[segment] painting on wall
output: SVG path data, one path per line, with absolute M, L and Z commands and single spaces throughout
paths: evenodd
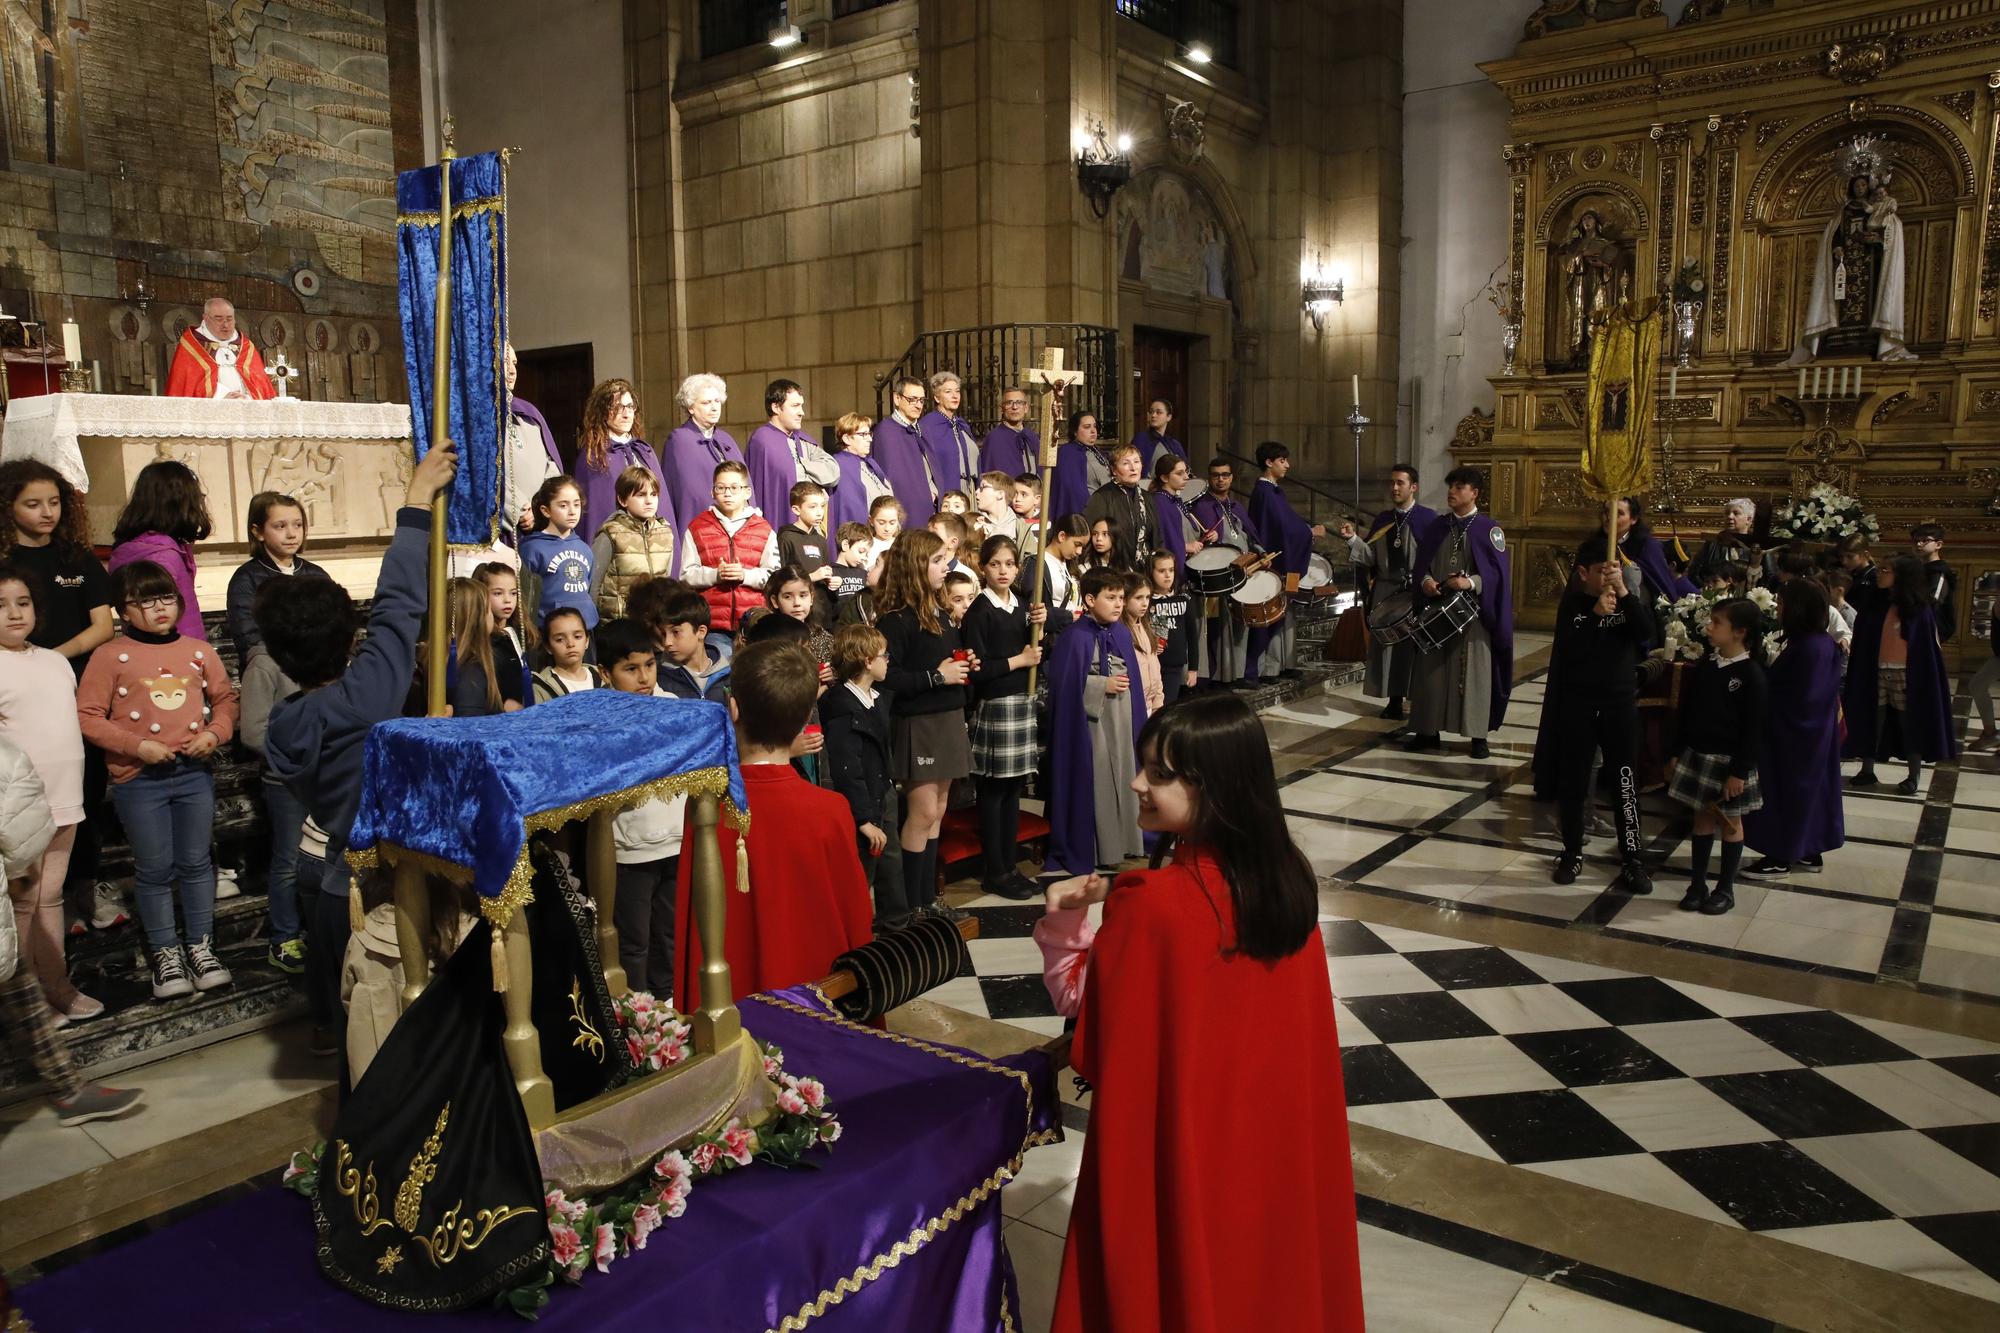
M 31 164 L 81 170 L 85 161 L 79 70 L 79 41 L 89 31 L 80 0 L 0 0 L 0 84 L 4 84 L 4 99 L 7 154 L 12 166 Z
M 393 280 L 394 169 L 388 48 L 384 0 L 209 0 L 211 48 L 225 193 L 233 216 L 266 225 L 311 231 L 330 268 L 351 280 L 378 282 Z

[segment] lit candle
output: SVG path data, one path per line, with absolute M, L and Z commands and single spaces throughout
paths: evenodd
M 65 360 L 73 367 L 79 366 L 82 359 L 80 329 L 74 321 L 65 321 L 62 326 L 63 343 Z
M 146 376 L 146 393 L 150 396 L 158 396 L 158 384 L 156 375 L 150 372 Z
M 1678 369 L 1676 365 L 1670 369 L 1669 388 L 1669 395 L 1670 399 L 1677 397 L 1677 381 Z
M 1797 398 L 1803 400 L 1806 394 L 1806 370 L 1802 365 L 1798 371 Z
M 1358 372 L 1352 376 L 1351 384 L 1353 405 L 1358 409 L 1359 401 L 1359 381 Z
M 1812 397 L 1817 398 L 1821 396 L 1824 367 L 1815 366 L 1813 372 Z
M 1849 386 L 1851 375 L 1851 367 L 1841 367 L 1841 378 L 1840 393 L 1843 398 L 1848 395 Z

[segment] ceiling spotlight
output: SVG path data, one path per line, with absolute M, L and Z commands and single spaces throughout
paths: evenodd
M 796 24 L 787 23 L 771 28 L 768 34 L 769 44 L 774 48 L 782 50 L 804 43 L 804 34 Z
M 1185 43 L 1181 50 L 1181 54 L 1189 63 L 1197 65 L 1207 65 L 1213 61 L 1213 51 L 1207 43 L 1196 41 Z

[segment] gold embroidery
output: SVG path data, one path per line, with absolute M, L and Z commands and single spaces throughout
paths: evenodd
M 391 1276 L 402 1259 L 400 1244 L 391 1244 L 377 1260 L 377 1269 L 378 1273 Z
M 367 1167 L 365 1176 L 353 1167 L 351 1149 L 345 1141 L 336 1141 L 335 1181 L 338 1193 L 353 1200 L 354 1214 L 365 1236 L 391 1224 L 380 1216 L 376 1182 L 371 1161 Z
M 462 1204 L 456 1201 L 428 1236 L 418 1233 L 411 1236 L 425 1251 L 434 1267 L 447 1266 L 463 1253 L 478 1249 L 497 1226 L 513 1218 L 532 1214 L 539 1211 L 529 1207 L 505 1206 L 495 1209 L 480 1209 L 473 1217 L 461 1219 L 459 1215 Z
M 604 1041 L 598 1030 L 588 1019 L 583 1011 L 580 981 L 573 978 L 570 995 L 572 1018 L 579 1030 L 572 1043 L 573 1047 L 588 1050 L 601 1064 L 605 1057 Z
M 395 1200 L 394 1214 L 397 1225 L 406 1231 L 415 1231 L 419 1221 L 423 1189 L 437 1174 L 436 1158 L 441 1150 L 443 1134 L 447 1126 L 450 1104 L 448 1100 L 440 1112 L 433 1130 L 412 1159 L 408 1174 L 398 1189 Z

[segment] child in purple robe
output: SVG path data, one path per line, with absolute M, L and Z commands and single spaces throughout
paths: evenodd
M 1784 876 L 1794 870 L 1816 872 L 1823 868 L 1823 854 L 1844 844 L 1843 794 L 1840 767 L 1840 706 L 1843 654 L 1828 630 L 1827 598 L 1817 581 L 1794 578 L 1776 594 L 1785 647 L 1769 669 L 1762 763 L 1763 807 L 1744 816 L 1744 842 L 1763 856 L 1741 870 L 1746 877 L 1765 878 Z
M 1923 761 L 1938 762 L 1958 755 L 1950 707 L 1950 685 L 1939 641 L 1936 614 L 1922 562 L 1907 555 L 1876 569 L 1872 587 L 1859 581 L 1851 593 L 1858 612 L 1844 701 L 1849 728 L 1846 753 L 1863 761 L 1850 786 L 1869 787 L 1876 784 L 1875 761 L 1902 757 L 1908 764 L 1908 775 L 1895 789 L 1904 796 L 1917 794 Z
M 1052 788 L 1046 807 L 1050 826 L 1046 874 L 1086 874 L 1144 853 L 1132 783 L 1136 768 L 1136 738 L 1146 721 L 1145 703 L 1138 683 L 1136 648 L 1123 621 L 1125 573 L 1100 567 L 1083 574 L 1081 585 L 1084 612 L 1055 642 L 1048 669 L 1051 706 L 1049 753 Z

